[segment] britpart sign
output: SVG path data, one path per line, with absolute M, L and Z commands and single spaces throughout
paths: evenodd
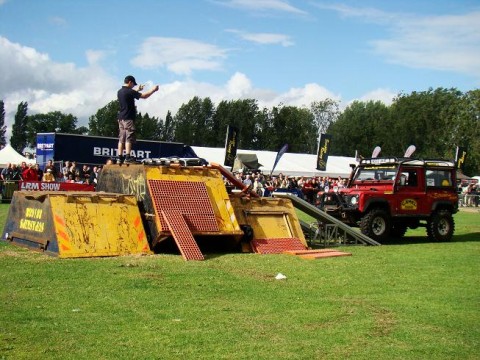
M 80 164 L 105 164 L 108 158 L 117 157 L 118 139 L 110 137 L 90 136 L 72 134 L 52 133 L 37 133 L 37 163 L 45 163 L 49 160 L 57 161 L 74 160 Z M 154 141 L 138 140 L 134 146 L 131 154 L 139 160 L 150 158 L 172 157 L 172 156 L 188 158 L 198 157 L 191 148 L 181 143 L 174 143 L 158 141 Z

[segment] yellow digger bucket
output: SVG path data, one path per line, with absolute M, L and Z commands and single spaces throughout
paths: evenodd
M 13 196 L 4 230 L 3 238 L 16 244 L 48 253 L 63 258 L 69 258 L 103 256 L 114 256 L 132 254 L 147 254 L 151 253 L 135 196 L 109 193 L 79 192 L 42 192 L 16 191 Z

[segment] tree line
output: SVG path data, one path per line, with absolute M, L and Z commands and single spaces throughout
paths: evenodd
M 357 152 L 364 157 L 369 157 L 374 147 L 378 146 L 382 148 L 381 156 L 402 156 L 409 145 L 416 145 L 415 157 L 454 159 L 456 146 L 467 148 L 467 159 L 465 165 L 465 173 L 472 176 L 480 174 L 480 90 L 473 90 L 464 93 L 456 89 L 437 88 L 425 91 L 398 94 L 390 106 L 378 101 L 354 101 L 341 111 L 338 102 L 331 99 L 313 102 L 308 106 L 299 107 L 280 104 L 271 108 L 260 108 L 256 99 L 223 100 L 217 106 L 208 98 L 195 97 L 182 105 L 174 116 L 168 110 L 165 119 L 139 113 L 136 121 L 137 137 L 144 140 L 173 141 L 195 146 L 224 147 L 227 125 L 233 125 L 239 129 L 239 147 L 243 149 L 278 151 L 285 143 L 289 143 L 289 152 L 316 154 L 319 135 L 325 133 L 332 135 L 331 155 L 352 156 Z M 117 115 L 119 106 L 115 99 L 89 117 L 88 126 L 77 127 L 77 118 L 70 114 L 64 114 L 58 111 L 41 114 L 28 115 L 28 104 L 22 101 L 18 106 L 12 127 L 11 146 L 21 153 L 26 146 L 36 147 L 36 134 L 40 132 L 55 132 L 114 137 L 118 135 Z M 0 144 L 5 144 L 5 114 L 4 103 L 0 99 Z

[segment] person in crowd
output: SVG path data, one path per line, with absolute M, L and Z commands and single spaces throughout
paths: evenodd
M 42 181 L 49 182 L 55 182 L 55 177 L 51 168 L 47 168 L 47 169 L 43 176 Z
M 467 187 L 465 199 L 466 206 L 474 206 L 475 200 L 476 191 L 475 184 L 471 183 L 467 186 Z
M 8 181 L 12 180 L 13 174 L 13 168 L 11 163 L 8 163 L 6 167 L 1 171 L 0 176 L 3 181 Z
M 303 194 L 304 194 L 304 197 L 308 202 L 313 203 L 314 195 L 314 189 L 311 178 L 310 180 L 309 178 L 308 180 L 304 181 L 301 189 Z
M 28 169 L 27 163 L 24 161 L 23 161 L 20 166 L 20 170 L 22 174 L 26 169 Z
M 80 177 L 84 183 L 90 183 L 90 177 L 92 172 L 90 167 L 86 164 L 84 164 L 80 173 Z
M 61 172 L 64 178 L 67 179 L 68 179 L 68 174 L 69 176 L 71 164 L 69 160 L 65 160 L 67 161 L 64 161 L 64 165 L 61 170 Z
M 89 180 L 89 184 L 93 184 L 96 185 L 97 183 L 98 177 L 102 168 L 101 166 L 94 166 L 91 174 Z
M 65 181 L 67 183 L 75 183 L 74 175 L 72 173 L 68 173 L 67 178 Z
M 246 187 L 251 188 L 253 185 L 252 178 L 251 180 L 251 176 L 252 175 L 248 174 L 245 176 L 245 180 L 244 178 L 243 183 Z
M 256 193 L 261 196 L 263 196 L 264 192 L 264 187 L 262 183 L 260 178 L 257 175 L 254 179 L 253 185 L 253 189 L 252 190 Z
M 49 159 L 51 160 L 48 160 L 46 165 L 45 166 L 43 170 L 43 172 L 45 172 L 49 169 L 51 169 L 52 174 L 55 176 L 57 175 L 56 169 L 54 165 L 53 160 Z
M 25 181 L 38 181 L 38 175 L 33 164 L 29 164 L 22 172 L 22 179 Z
M 69 172 L 73 175 L 74 178 L 74 180 L 77 175 L 80 176 L 80 171 L 77 165 L 76 161 L 72 161 Z
M 38 181 L 42 181 L 44 173 L 44 171 L 42 171 L 39 165 L 40 164 L 36 164 L 35 163 L 34 168 L 37 174 L 37 179 Z
M 20 167 L 15 164 L 13 164 L 12 167 L 12 181 L 18 181 L 23 180 L 22 176 L 22 172 Z

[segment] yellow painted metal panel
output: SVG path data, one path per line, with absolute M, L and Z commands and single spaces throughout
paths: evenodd
M 232 196 L 231 200 L 238 222 L 243 225 L 248 225 L 252 227 L 254 238 L 299 238 L 303 244 L 307 246 L 303 232 L 294 207 L 289 199 L 269 198 L 239 198 Z
M 50 196 L 55 231 L 57 238 L 60 257 L 113 256 L 131 254 L 145 254 L 150 253 L 149 247 L 137 205 L 135 197 L 122 195 L 108 194 L 85 196 L 72 194 L 67 196 Z

